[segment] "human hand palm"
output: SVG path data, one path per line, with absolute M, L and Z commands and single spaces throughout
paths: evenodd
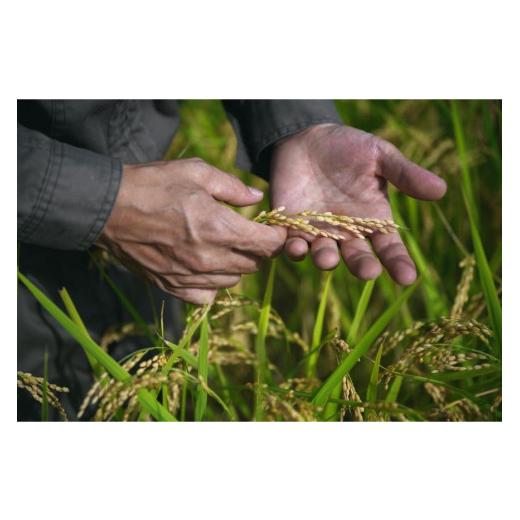
M 334 214 L 385 219 L 392 219 L 392 214 L 387 195 L 387 181 L 392 182 L 400 190 L 418 199 L 433 200 L 443 197 L 446 188 L 445 181 L 405 159 L 390 143 L 357 129 L 338 125 L 318 125 L 287 139 L 277 146 L 273 155 L 271 182 L 271 200 L 273 207 L 285 206 L 287 213 L 296 213 L 303 210 L 330 211 Z M 362 279 L 373 279 L 381 273 L 381 265 L 374 252 L 396 281 L 405 285 L 413 282 L 416 277 L 415 267 L 398 233 L 387 234 L 375 233 L 370 239 L 373 251 L 368 241 L 350 236 L 344 232 L 345 239 L 338 244 L 341 254 L 352 273 Z M 339 261 L 338 245 L 333 239 L 321 237 L 315 238 L 291 229 L 285 248 L 289 257 L 296 260 L 305 257 L 310 246 L 314 262 L 320 269 L 333 269 Z

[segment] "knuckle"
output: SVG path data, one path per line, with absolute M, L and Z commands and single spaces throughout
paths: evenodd
M 381 162 L 384 157 L 389 156 L 395 153 L 397 149 L 393 144 L 381 138 L 372 135 L 373 139 L 372 146 L 371 148 L 373 153 L 373 157 L 377 162 Z
M 213 271 L 215 267 L 215 263 L 213 255 L 208 252 L 204 250 L 200 250 L 194 259 L 193 266 L 196 272 L 201 272 L 201 273 Z

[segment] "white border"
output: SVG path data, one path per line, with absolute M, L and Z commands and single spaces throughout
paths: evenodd
M 111 3 L 94 1 L 74 7 L 70 2 L 24 3 L 2 14 L 2 135 L 4 196 L 2 228 L 5 247 L 2 256 L 2 318 L 4 333 L 2 361 L 2 439 L 1 470 L 4 483 L 2 517 L 30 518 L 107 518 L 114 513 L 129 519 L 185 512 L 195 517 L 236 518 L 306 518 L 346 516 L 354 518 L 453 518 L 459 515 L 474 518 L 513 518 L 519 507 L 509 508 L 518 461 L 518 334 L 513 329 L 518 282 L 513 270 L 517 263 L 518 164 L 519 87 L 517 79 L 518 18 L 505 2 L 374 2 L 340 6 L 340 2 L 194 2 L 181 6 L 156 2 Z M 16 353 L 14 268 L 16 260 L 15 192 L 15 101 L 17 97 L 114 98 L 503 98 L 504 220 L 504 360 L 504 424 L 317 424 L 91 425 L 19 424 L 15 422 L 14 370 Z

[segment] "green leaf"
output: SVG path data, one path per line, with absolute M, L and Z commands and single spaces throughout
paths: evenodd
M 324 273 L 323 279 L 323 287 L 316 317 L 313 329 L 311 349 L 312 354 L 308 357 L 307 372 L 307 376 L 309 379 L 314 377 L 316 373 L 317 362 L 319 357 L 321 340 L 323 329 L 325 313 L 326 310 L 328 293 L 333 275 L 333 271 Z
M 78 312 L 76 307 L 71 298 L 70 295 L 64 286 L 59 292 L 61 298 L 70 317 L 74 322 L 83 332 L 86 336 L 90 336 L 86 327 Z M 85 352 L 86 356 L 91 367 L 97 379 L 101 376 L 103 372 L 102 368 L 93 356 L 87 352 Z
M 323 407 L 325 406 L 333 390 L 350 371 L 361 357 L 365 354 L 373 343 L 382 332 L 391 320 L 399 311 L 401 306 L 411 295 L 418 285 L 420 281 L 416 281 L 415 283 L 404 290 L 395 301 L 376 321 L 365 334 L 349 355 L 345 357 L 341 363 L 320 387 L 315 394 L 312 401 L 316 406 Z
M 262 305 L 258 321 L 258 331 L 255 343 L 255 350 L 257 358 L 257 366 L 255 398 L 255 420 L 260 422 L 263 418 L 263 385 L 269 381 L 269 375 L 268 360 L 266 350 L 266 339 L 270 315 L 276 265 L 276 258 L 271 263 L 266 290 L 264 296 Z
M 377 390 L 379 375 L 380 363 L 384 344 L 381 344 L 377 352 L 371 372 L 370 377 L 369 384 L 367 390 L 367 402 L 375 403 L 377 399 Z
M 123 382 L 130 381 L 131 375 L 115 360 L 98 345 L 55 304 L 37 287 L 27 278 L 23 274 L 18 271 L 18 279 L 23 283 L 42 306 L 83 348 L 87 352 L 117 380 Z M 160 421 L 175 421 L 176 419 L 153 397 L 149 391 L 145 389 L 141 389 L 138 393 L 139 402 L 153 417 Z
M 348 335 L 347 342 L 355 342 L 357 339 L 360 327 L 370 301 L 374 286 L 375 286 L 375 278 L 374 280 L 370 280 L 365 283 L 359 300 L 349 333 Z
M 356 341 L 358 336 L 359 330 L 364 317 L 373 292 L 373 289 L 375 285 L 375 280 L 370 280 L 365 283 L 357 305 L 354 317 L 348 333 L 347 340 L 348 343 L 352 343 Z M 337 403 L 330 400 L 329 401 L 323 413 L 323 417 L 335 417 L 338 407 Z M 340 398 L 342 386 L 340 382 L 334 389 L 331 395 L 334 399 Z
M 472 239 L 477 267 L 489 314 L 492 328 L 495 336 L 494 344 L 497 355 L 500 355 L 502 339 L 502 312 L 501 305 L 494 282 L 492 272 L 489 265 L 479 231 L 478 216 L 477 206 L 475 201 L 470 172 L 467 158 L 465 138 L 457 103 L 456 101 L 451 101 L 451 112 L 456 141 L 462 173 L 462 180 L 461 187 L 464 201 L 468 215 Z
M 209 347 L 208 330 L 209 328 L 207 315 L 205 315 L 201 325 L 201 330 L 199 342 L 198 363 L 198 375 L 201 382 L 197 389 L 197 396 L 195 410 L 195 421 L 201 421 L 204 419 L 207 403 L 207 396 L 208 368 L 208 359 Z
M 385 400 L 387 402 L 396 402 L 402 383 L 403 379 L 403 376 L 399 375 L 397 375 L 393 381 L 387 394 Z

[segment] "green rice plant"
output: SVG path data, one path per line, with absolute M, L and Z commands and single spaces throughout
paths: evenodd
M 380 366 L 384 344 L 381 344 L 377 351 L 376 357 L 375 357 L 372 368 L 366 394 L 366 401 L 369 403 L 376 403 L 377 399 Z M 377 412 L 370 408 L 365 409 L 365 418 L 368 420 L 378 420 L 379 416 Z M 388 403 L 392 401 L 384 401 Z
M 44 361 L 44 377 L 38 377 L 26 372 L 17 371 L 17 387 L 26 391 L 30 394 L 32 398 L 41 404 L 41 420 L 44 421 L 48 420 L 48 411 L 50 406 L 57 410 L 62 420 L 67 421 L 68 418 L 64 408 L 56 393 L 69 393 L 69 388 L 65 387 L 61 387 L 48 381 L 47 369 L 45 366 L 45 358 Z
M 80 328 L 84 335 L 89 336 L 88 331 L 75 306 L 66 288 L 62 288 L 59 292 L 61 298 L 70 317 L 79 328 Z M 96 378 L 100 378 L 103 373 L 103 369 L 96 360 L 91 354 L 85 351 L 86 356 Z
M 268 360 L 266 350 L 266 339 L 272 300 L 275 273 L 276 269 L 276 260 L 273 260 L 270 267 L 267 284 L 258 321 L 258 331 L 255 343 L 255 350 L 257 358 L 257 366 L 255 398 L 255 420 L 260 422 L 263 418 L 264 410 L 263 387 L 270 379 L 269 375 Z
M 334 371 L 320 387 L 313 397 L 313 403 L 320 408 L 325 406 L 333 390 L 341 381 L 343 377 L 349 373 L 356 363 L 368 350 L 390 321 L 398 312 L 401 305 L 408 299 L 419 284 L 418 281 L 412 285 L 405 289 L 395 301 L 379 318 L 369 329 L 354 348 L 351 353 L 345 357 Z
M 353 320 L 347 334 L 347 343 L 353 344 L 357 341 L 358 335 L 363 319 L 365 316 L 375 284 L 375 280 L 370 280 L 365 283 L 357 305 Z M 337 414 L 338 406 L 334 401 L 334 399 L 338 399 L 341 393 L 342 388 L 342 384 L 337 384 L 331 395 L 332 399 L 328 402 L 324 412 L 324 417 L 333 417 Z
M 451 113 L 459 157 L 462 174 L 462 181 L 461 185 L 463 197 L 469 220 L 471 235 L 475 252 L 476 262 L 495 338 L 495 347 L 498 354 L 501 350 L 502 330 L 502 311 L 496 288 L 493 279 L 492 272 L 489 266 L 479 231 L 479 222 L 477 205 L 475 199 L 467 157 L 465 136 L 461 121 L 458 105 L 457 101 L 451 101 Z
M 397 375 L 392 382 L 385 398 L 385 401 L 391 403 L 396 402 L 400 391 L 403 380 L 403 376 Z
M 428 317 L 432 319 L 447 312 L 447 304 L 446 299 L 435 282 L 440 279 L 437 273 L 425 256 L 419 244 L 413 235 L 409 231 L 402 234 L 411 256 L 417 267 L 419 273 L 422 277 L 423 281 L 422 288 L 425 293 L 425 297 L 424 301 L 427 309 Z M 395 199 L 395 193 L 392 189 L 390 192 L 390 199 L 393 203 L 392 208 L 395 220 L 399 225 L 403 226 L 403 220 L 397 206 Z
M 383 344 L 378 348 L 376 356 L 374 360 L 373 366 L 371 371 L 369 384 L 367 390 L 366 401 L 374 403 L 377 399 L 377 392 L 379 376 L 379 372 L 382 354 L 384 345 Z
M 209 328 L 207 315 L 205 315 L 202 321 L 200 338 L 199 342 L 198 365 L 198 375 L 200 383 L 197 390 L 197 398 L 195 410 L 195 421 L 202 421 L 205 415 L 207 402 L 207 396 L 208 366 L 208 359 L 209 339 L 208 341 Z
M 73 337 L 83 348 L 87 352 L 117 380 L 123 382 L 128 382 L 131 378 L 130 374 L 123 368 L 108 354 L 91 339 L 89 335 L 84 334 L 83 330 L 77 325 L 39 289 L 27 278 L 23 274 L 18 271 L 18 278 L 45 309 Z M 147 390 L 143 389 L 139 391 L 139 400 L 142 406 L 156 419 L 161 421 L 176 420 Z
M 359 300 L 349 333 L 347 337 L 347 342 L 352 343 L 357 342 L 358 335 L 363 319 L 365 316 L 372 294 L 375 283 L 375 280 L 370 280 L 365 283 Z
M 325 314 L 329 289 L 333 276 L 333 272 L 331 271 L 325 273 L 323 277 L 323 286 L 321 296 L 312 334 L 311 352 L 308 358 L 307 369 L 307 378 L 312 379 L 316 373 L 316 368 L 320 351 Z

